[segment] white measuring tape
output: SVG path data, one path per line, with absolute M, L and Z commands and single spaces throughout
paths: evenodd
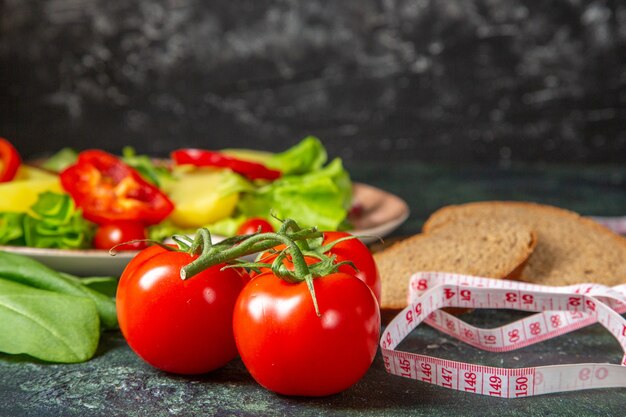
M 531 367 L 515 369 L 477 365 L 395 350 L 399 343 L 422 322 L 475 347 L 492 352 L 504 352 L 527 346 L 580 328 L 598 322 L 612 334 L 626 353 L 626 320 L 619 315 L 626 312 L 626 285 L 611 287 L 595 284 L 583 284 L 564 287 L 549 287 L 513 281 L 489 279 L 456 274 L 428 272 L 412 275 L 410 283 L 410 304 L 387 325 L 380 342 L 386 370 L 392 374 L 462 391 L 505 398 L 516 398 L 558 392 L 597 388 L 626 387 L 626 354 L 622 360 L 621 365 L 588 363 Z M 477 328 L 441 310 L 446 307 L 512 309 L 539 313 L 498 328 L 488 329 Z

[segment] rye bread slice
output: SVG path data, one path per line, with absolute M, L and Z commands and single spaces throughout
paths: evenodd
M 548 285 L 567 285 L 586 282 L 593 282 L 613 286 L 626 282 L 626 240 L 603 226 L 574 212 L 551 206 L 522 202 L 478 202 L 461 205 L 445 207 L 433 213 L 424 226 L 423 231 L 427 233 L 435 233 L 451 227 L 455 229 L 466 223 L 468 219 L 482 219 L 487 218 L 504 222 L 515 222 L 530 228 L 536 233 L 537 244 L 520 277 L 523 281 Z
M 374 255 L 381 276 L 382 286 L 381 309 L 403 309 L 407 304 L 409 279 L 412 274 L 419 271 L 435 271 L 459 273 L 495 278 L 512 278 L 523 266 L 536 245 L 533 231 L 528 227 L 512 222 L 494 221 L 488 218 L 474 218 L 467 221 L 460 221 L 427 234 L 419 234 L 397 243 Z

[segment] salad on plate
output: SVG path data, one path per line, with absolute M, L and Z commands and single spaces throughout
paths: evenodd
M 242 149 L 213 150 L 184 148 L 172 151 L 168 160 L 160 160 L 138 154 L 131 148 L 125 148 L 119 156 L 97 149 L 78 152 L 70 148 L 63 149 L 39 164 L 25 164 L 15 148 L 7 139 L 0 139 L 0 245 L 63 249 L 107 249 L 124 242 L 135 241 L 118 249 L 138 250 L 144 247 L 143 239 L 163 240 L 175 234 L 190 234 L 205 226 L 214 234 L 228 236 L 259 230 L 279 229 L 280 219 L 295 218 L 302 227 L 317 226 L 322 230 L 346 230 L 351 228 L 348 217 L 352 201 L 352 182 L 339 157 L 330 161 L 323 145 L 316 137 L 308 137 L 280 154 Z

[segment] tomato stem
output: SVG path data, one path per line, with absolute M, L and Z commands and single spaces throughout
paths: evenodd
M 190 253 L 199 254 L 198 258 L 181 269 L 181 278 L 186 279 L 190 278 L 203 270 L 215 265 L 222 263 L 227 263 L 238 259 L 244 256 L 267 250 L 282 243 L 290 247 L 296 246 L 294 242 L 299 240 L 315 238 L 323 235 L 315 228 L 305 229 L 292 234 L 282 235 L 278 233 L 264 233 L 245 236 L 238 236 L 226 240 L 214 245 L 212 243 L 209 231 L 203 228 L 199 230 L 190 249 Z
M 286 219 L 282 221 L 282 225 L 280 230 L 279 233 L 282 233 L 287 234 L 291 229 L 293 232 L 297 232 L 301 230 L 300 226 L 292 219 Z M 306 250 L 310 250 L 310 248 L 306 239 L 304 240 L 299 241 L 299 246 L 303 248 L 302 249 Z
M 313 283 L 313 275 L 297 242 L 304 242 L 304 246 L 308 249 L 306 239 L 320 238 L 323 234 L 315 228 L 301 230 L 293 220 L 286 220 L 283 226 L 279 232 L 258 233 L 246 236 L 236 236 L 214 245 L 209 230 L 205 228 L 199 229 L 189 249 L 189 253 L 199 255 L 194 261 L 181 268 L 180 273 L 181 279 L 185 280 L 212 266 L 224 263 L 236 263 L 241 257 L 273 248 L 281 244 L 285 245 L 287 249 L 280 253 L 272 265 L 272 270 L 276 276 L 288 282 L 295 283 L 305 281 L 311 295 L 317 317 L 321 317 Z M 287 254 L 287 250 L 294 266 L 294 271 L 288 270 L 282 263 Z M 293 233 L 288 232 L 293 229 Z

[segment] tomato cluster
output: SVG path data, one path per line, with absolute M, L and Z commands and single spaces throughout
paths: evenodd
M 325 249 L 335 264 L 332 271 L 311 280 L 287 279 L 273 269 L 264 269 L 251 279 L 247 274 L 221 263 L 208 267 L 193 277 L 183 280 L 181 272 L 192 261 L 198 261 L 198 255 L 156 246 L 143 250 L 129 264 L 122 275 L 118 289 L 117 302 L 120 327 L 131 348 L 148 363 L 165 371 L 184 374 L 204 373 L 223 366 L 239 353 L 244 364 L 256 381 L 269 390 L 287 395 L 322 396 L 342 391 L 357 382 L 368 370 L 376 353 L 380 329 L 380 314 L 377 298 L 380 294 L 380 282 L 374 261 L 366 246 L 357 239 L 347 239 Z M 324 234 L 322 245 L 347 236 L 329 232 Z M 276 248 L 260 255 L 259 259 L 276 257 Z M 305 258 L 300 254 L 300 259 L 311 265 L 320 260 L 310 256 Z M 348 265 L 335 265 L 349 259 L 359 271 Z M 234 248 L 246 246 L 239 240 Z

